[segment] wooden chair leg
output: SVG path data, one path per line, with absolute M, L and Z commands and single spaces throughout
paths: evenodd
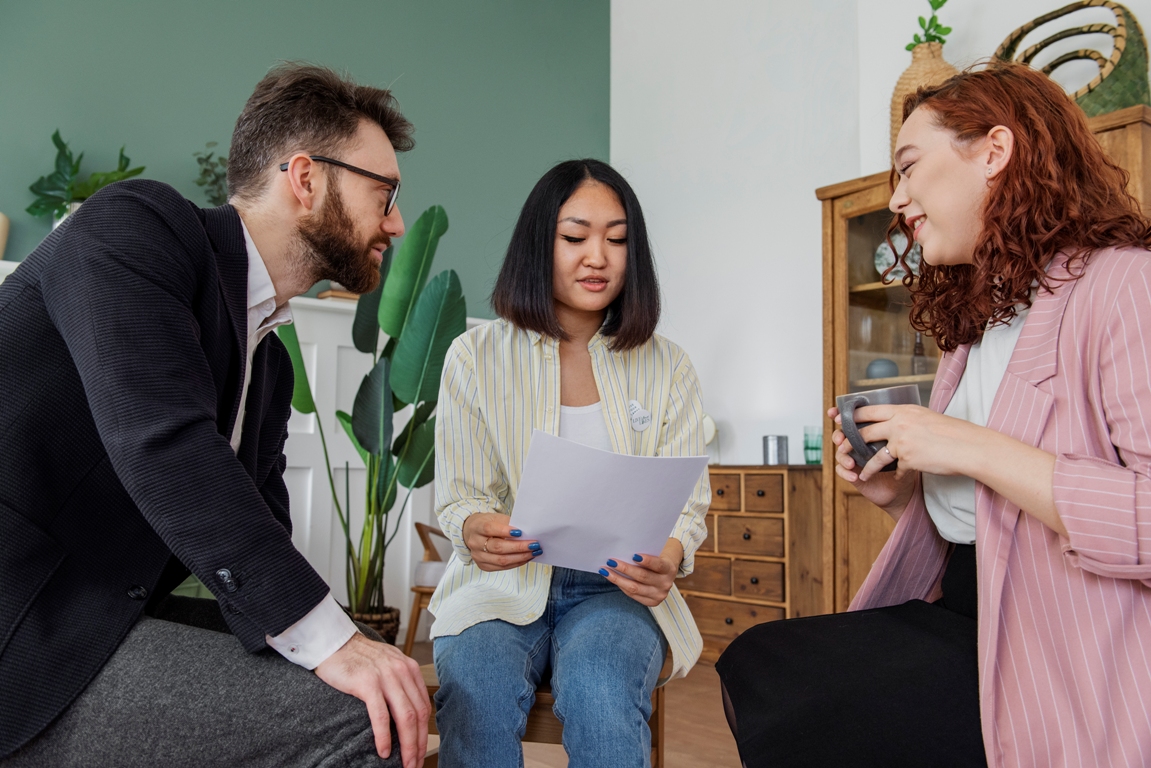
M 665 689 L 661 686 L 654 691 L 653 713 L 655 722 L 652 731 L 652 768 L 663 768 L 665 729 Z
M 403 648 L 403 653 L 410 657 L 423 607 L 423 600 L 425 596 L 416 592 L 413 597 L 408 629 Z

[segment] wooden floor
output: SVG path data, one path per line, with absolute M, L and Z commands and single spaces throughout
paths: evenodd
M 665 726 L 666 737 L 665 768 L 697 768 L 702 765 L 711 768 L 740 768 L 738 752 L 722 711 L 718 675 L 710 664 L 700 663 L 684 678 L 667 683 Z M 526 743 L 524 747 L 525 768 L 566 768 L 568 761 L 562 745 Z M 412 656 L 423 665 L 432 661 L 431 643 L 418 643 L 414 646 Z

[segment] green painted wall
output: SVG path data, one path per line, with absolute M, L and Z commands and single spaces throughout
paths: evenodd
M 470 316 L 492 317 L 487 298 L 519 209 L 537 178 L 556 161 L 583 156 L 609 158 L 609 0 L 276 0 L 175 2 L 171 0 L 0 0 L 0 210 L 13 220 L 5 259 L 22 260 L 49 231 L 49 222 L 26 215 L 31 182 L 51 170 L 55 152 L 48 137 L 58 127 L 74 152 L 85 151 L 83 173 L 113 169 L 120 145 L 146 177 L 167 182 L 203 206 L 203 191 L 193 183 L 198 171 L 193 155 L 212 139 L 227 147 L 234 121 L 256 82 L 279 59 L 302 59 L 350 72 L 360 82 L 393 89 L 403 110 L 416 126 L 417 148 L 400 159 L 404 183 L 400 206 L 409 226 L 424 208 L 438 202 L 446 207 L 451 227 L 439 246 L 436 269 L 456 268 L 465 288 Z

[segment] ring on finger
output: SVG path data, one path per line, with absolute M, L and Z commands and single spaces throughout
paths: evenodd
M 483 551 L 484 553 L 488 553 L 488 549 L 487 544 L 489 540 L 490 542 L 490 538 L 486 539 L 484 544 L 483 547 Z
M 884 446 L 884 451 L 886 452 L 889 457 L 894 458 L 894 457 L 887 446 Z

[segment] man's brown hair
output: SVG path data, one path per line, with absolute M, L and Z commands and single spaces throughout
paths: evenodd
M 411 123 L 400 113 L 396 100 L 389 90 L 359 85 L 327 68 L 289 61 L 275 67 L 259 82 L 237 120 L 231 141 L 227 175 L 229 196 L 250 200 L 260 194 L 267 185 L 271 169 L 292 153 L 299 151 L 334 156 L 356 133 L 361 120 L 368 119 L 381 127 L 398 153 L 414 148 Z

